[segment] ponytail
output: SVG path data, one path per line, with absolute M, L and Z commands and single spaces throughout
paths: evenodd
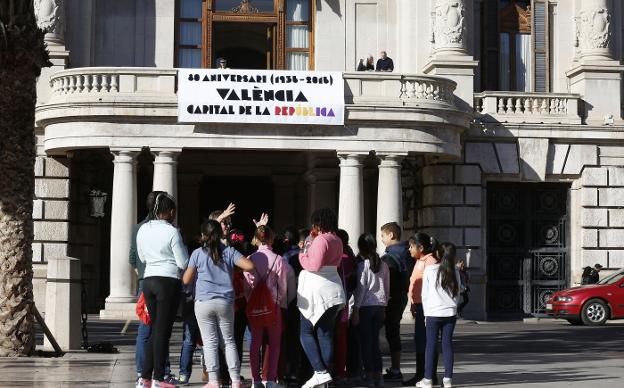
M 381 260 L 379 256 L 376 252 L 376 241 L 373 235 L 369 233 L 365 233 L 360 236 L 358 240 L 358 244 L 359 254 L 361 258 L 365 260 L 369 260 L 370 268 L 373 273 L 378 273 L 381 267 Z
M 176 206 L 174 198 L 166 192 L 162 191 L 157 191 L 155 199 L 153 208 L 151 211 L 149 216 L 150 220 L 158 219 L 158 215 L 166 213 L 172 210 L 176 209 Z
M 220 265 L 222 261 L 220 248 L 221 244 L 222 229 L 220 224 L 216 221 L 212 220 L 207 220 L 202 223 L 201 227 L 202 239 L 202 247 L 205 252 L 209 254 L 215 265 Z

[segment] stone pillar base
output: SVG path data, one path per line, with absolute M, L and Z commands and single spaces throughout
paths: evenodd
M 606 124 L 622 124 L 620 89 L 620 85 L 622 77 L 621 73 L 624 71 L 624 66 L 619 65 L 619 61 L 598 61 L 594 62 L 585 62 L 568 71 L 566 74 L 570 81 L 570 92 L 580 94 L 584 101 L 584 111 L 579 113 L 586 118 L 587 124 L 599 125 Z M 617 91 L 617 93 L 605 93 L 605 90 Z
M 100 319 L 117 320 L 138 320 L 135 310 L 136 305 L 136 301 L 132 302 L 112 302 L 106 301 L 104 309 L 100 311 Z

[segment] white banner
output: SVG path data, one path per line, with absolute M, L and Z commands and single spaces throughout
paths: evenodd
M 341 72 L 257 70 L 203 69 L 178 69 L 178 121 L 191 123 L 206 122 L 246 123 L 299 124 L 332 125 L 344 125 L 344 84 Z

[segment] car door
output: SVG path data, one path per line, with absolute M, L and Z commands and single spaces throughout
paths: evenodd
M 611 289 L 608 291 L 608 295 L 610 304 L 613 309 L 613 316 L 616 317 L 624 318 L 624 279 L 622 279 L 616 283 L 612 285 Z

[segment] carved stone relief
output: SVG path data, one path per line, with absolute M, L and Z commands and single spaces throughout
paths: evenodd
M 53 42 L 62 43 L 64 34 L 64 7 L 63 0 L 34 0 L 34 9 L 38 25 L 42 30 L 46 31 L 45 40 Z
M 584 0 L 582 8 L 576 18 L 576 44 L 580 51 L 581 57 L 592 57 L 596 59 L 613 59 L 610 51 L 612 39 L 612 14 L 609 8 L 610 3 L 606 0 Z
M 466 11 L 465 0 L 435 0 L 433 19 L 433 41 L 436 51 L 465 51 L 466 21 Z

